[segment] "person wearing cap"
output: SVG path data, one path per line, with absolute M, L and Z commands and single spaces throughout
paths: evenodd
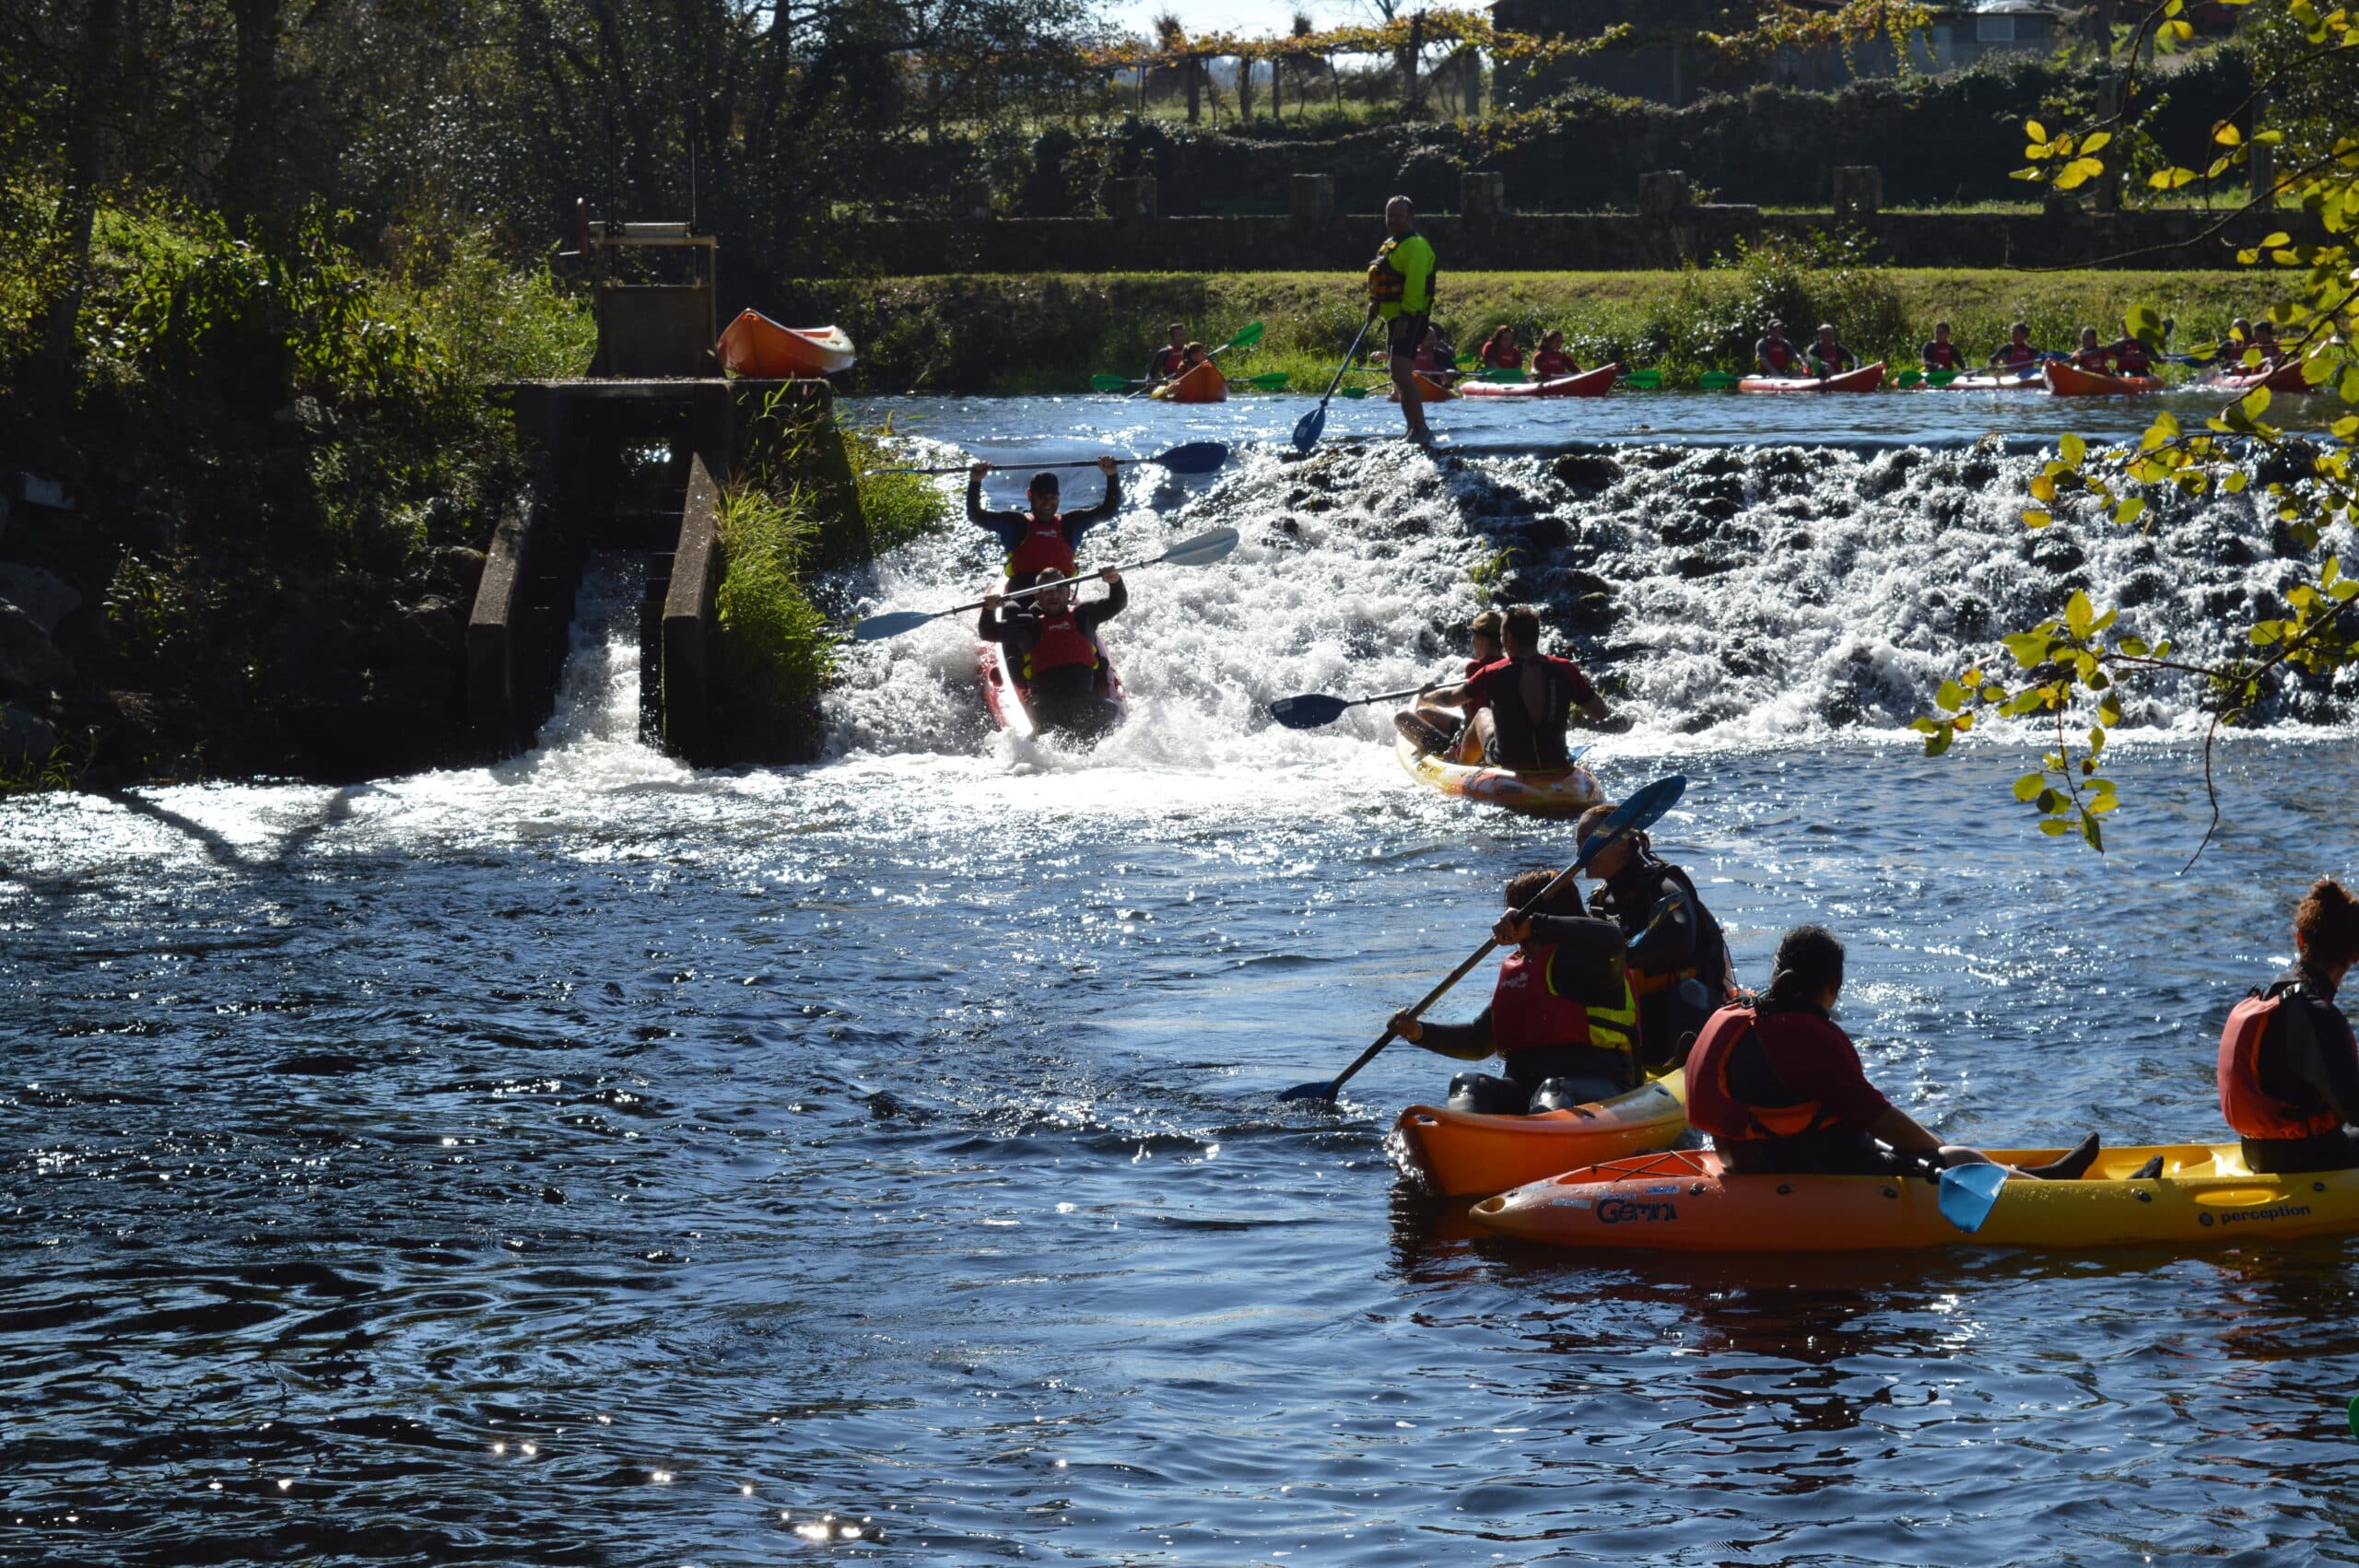
M 1639 1061 L 1644 1069 L 1661 1070 L 1678 1065 L 1711 1012 L 1740 999 L 1733 965 L 1721 928 L 1686 872 L 1656 855 L 1648 834 L 1634 832 L 1597 852 L 1585 872 L 1598 884 L 1588 901 L 1590 914 L 1614 921 L 1627 937 L 1626 964 L 1640 1018 Z M 1576 844 L 1586 845 L 1618 808 L 1604 802 L 1584 813 L 1576 827 Z
M 1762 375 L 1775 377 L 1787 377 L 1796 374 L 1799 361 L 1796 347 L 1786 338 L 1784 322 L 1772 319 L 1755 346 L 1756 362 Z
M 1105 494 L 1099 505 L 1074 512 L 1060 512 L 1061 485 L 1055 472 L 1037 472 L 1027 489 L 1031 509 L 1022 512 L 989 510 L 982 506 L 980 485 L 994 465 L 978 461 L 969 469 L 966 500 L 968 521 L 994 534 L 1005 551 L 1003 568 L 1006 589 L 1033 582 L 1044 569 L 1067 577 L 1074 574 L 1078 542 L 1089 528 L 1116 517 L 1121 506 L 1120 473 L 1112 457 L 1100 457 L 1096 463 L 1105 477 Z

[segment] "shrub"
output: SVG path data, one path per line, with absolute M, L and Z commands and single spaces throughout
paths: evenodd
M 777 495 L 753 485 L 734 485 L 723 496 L 719 519 L 722 574 L 716 599 L 723 685 L 783 716 L 806 713 L 836 667 L 838 644 L 826 617 L 812 604 L 804 588 L 804 573 L 818 539 L 819 524 L 806 490 L 797 486 Z

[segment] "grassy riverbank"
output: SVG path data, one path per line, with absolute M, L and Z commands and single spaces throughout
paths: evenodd
M 1528 346 L 1547 328 L 1561 328 L 1583 364 L 1613 359 L 1662 368 L 1674 380 L 1691 380 L 1706 369 L 1745 370 L 1763 322 L 1776 315 L 1799 337 L 1821 320 L 1834 320 L 1854 349 L 1909 366 L 1938 319 L 1978 358 L 2005 337 L 2010 322 L 2028 321 L 2037 344 L 2066 346 L 2084 323 L 2110 335 L 2130 305 L 2152 302 L 2177 322 L 2174 348 L 2218 336 L 2236 315 L 2256 316 L 2272 301 L 2267 280 L 2248 272 L 2030 272 L 1872 268 L 1834 255 L 1758 251 L 1731 265 L 1682 272 L 1553 273 L 1443 273 L 1437 322 L 1463 352 L 1500 322 L 1513 323 Z M 1223 358 L 1236 377 L 1285 370 L 1297 389 L 1320 390 L 1361 321 L 1356 277 L 1335 273 L 948 275 L 814 281 L 801 287 L 792 307 L 807 320 L 842 324 L 861 347 L 861 364 L 839 383 L 866 392 L 1046 392 L 1083 391 L 1093 371 L 1136 375 L 1170 320 L 1183 321 L 1197 337 L 1215 345 L 1253 320 L 1266 325 L 1262 344 Z

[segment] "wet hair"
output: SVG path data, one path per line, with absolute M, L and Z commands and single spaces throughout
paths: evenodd
M 1061 481 L 1053 472 L 1042 471 L 1035 474 L 1027 485 L 1027 494 L 1052 493 L 1061 493 Z
M 1537 610 L 1529 605 L 1515 605 L 1507 611 L 1503 618 L 1503 641 L 1513 640 L 1537 651 L 1540 636 L 1540 621 Z
M 1845 975 L 1845 948 L 1830 930 L 1817 924 L 1805 924 L 1790 930 L 1781 939 L 1773 960 L 1773 972 L 1766 996 L 1769 1001 L 1786 1004 L 1814 1003 L 1829 987 L 1839 986 Z
M 1487 636 L 1496 641 L 1501 638 L 1504 617 L 1497 609 L 1486 609 L 1476 614 L 1469 624 L 1469 638 Z
M 2309 889 L 2295 911 L 2294 926 L 2306 960 L 2330 969 L 2359 959 L 2359 900 L 2331 878 L 2320 878 Z
M 1506 907 L 1521 909 L 1540 895 L 1559 873 L 1558 869 L 1535 868 L 1519 873 L 1508 880 L 1505 889 Z M 1588 913 L 1575 884 L 1568 881 L 1566 886 L 1546 903 L 1532 912 L 1535 914 L 1580 916 Z

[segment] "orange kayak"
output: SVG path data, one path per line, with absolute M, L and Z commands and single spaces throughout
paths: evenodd
M 1674 1071 L 1618 1096 L 1580 1106 L 1524 1116 L 1485 1115 L 1426 1106 L 1412 1106 L 1394 1124 L 1408 1163 L 1422 1183 L 1440 1197 L 1465 1198 L 1490 1196 L 1581 1165 L 1667 1149 L 1686 1131 L 1684 1072 Z
M 721 335 L 718 347 L 722 365 L 729 373 L 755 379 L 820 378 L 850 368 L 856 357 L 849 336 L 835 326 L 799 329 L 786 327 L 748 308 Z
M 2237 1143 L 2110 1148 L 2080 1180 L 2008 1180 L 1982 1226 L 1969 1237 L 1940 1215 L 1937 1185 L 1920 1177 L 1727 1174 L 1716 1152 L 1672 1152 L 1607 1162 L 1530 1184 L 1476 1203 L 1471 1216 L 1496 1233 L 1554 1246 L 1707 1252 L 1811 1252 L 1916 1249 L 1954 1245 L 2004 1246 L 2078 1250 L 2118 1246 L 2248 1246 L 2359 1230 L 2359 1169 L 2276 1176 L 2250 1173 Z M 2040 1163 L 2058 1156 L 2057 1150 L 1993 1151 L 1990 1157 L 2006 1164 Z M 2132 1179 L 2133 1174 L 2158 1154 L 2164 1168 L 2157 1177 Z
M 1150 394 L 1151 398 L 1186 404 L 1202 404 L 1226 401 L 1228 394 L 1228 383 L 1220 368 L 1207 361 L 1190 369 L 1169 381 L 1154 389 Z
M 1487 382 L 1477 378 L 1464 383 L 1460 394 L 1470 397 L 1547 398 L 1557 397 L 1602 397 L 1609 394 L 1620 371 L 1619 365 L 1608 365 L 1588 371 L 1544 380 L 1518 383 Z
M 1461 394 L 1446 384 L 1431 378 L 1422 372 L 1413 372 L 1413 379 L 1418 389 L 1421 401 L 1427 403 L 1449 401 Z M 1388 401 L 1397 403 L 1399 399 L 1399 389 L 1388 383 L 1386 394 Z
M 2124 376 L 2090 371 L 2061 362 L 2050 362 L 2042 367 L 2047 388 L 2052 395 L 2065 396 L 2119 395 L 2142 394 L 2162 392 L 2165 383 L 2154 376 Z
M 1786 377 L 1749 376 L 1738 380 L 1737 390 L 1745 392 L 1872 392 L 1880 387 L 1885 372 L 1885 362 L 1878 361 L 1857 369 L 1822 378 L 1812 376 Z

